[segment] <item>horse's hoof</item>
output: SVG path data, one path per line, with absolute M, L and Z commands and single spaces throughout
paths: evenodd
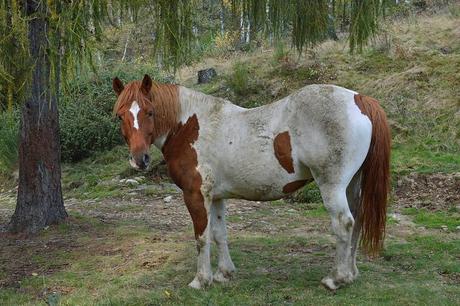
M 196 277 L 193 281 L 188 284 L 188 286 L 194 289 L 201 289 L 202 287 L 201 283 L 200 282 Z
M 213 280 L 220 283 L 224 283 L 229 282 L 232 277 L 233 271 L 224 271 L 224 272 L 219 269 L 218 269 L 214 275 L 213 278 Z
M 196 289 L 202 289 L 206 287 L 207 286 L 211 285 L 212 281 L 212 279 L 211 277 L 209 281 L 202 280 L 201 281 L 199 277 L 195 277 L 188 285 L 190 287 Z
M 336 291 L 340 286 L 339 284 L 335 284 L 337 283 L 330 277 L 326 277 L 322 279 L 321 284 L 327 289 L 331 291 Z
M 353 282 L 354 278 L 355 278 L 351 272 L 350 272 L 343 275 L 338 275 L 335 273 L 331 276 L 327 276 L 323 278 L 321 282 L 324 287 L 329 290 L 334 291 L 341 287 L 345 285 Z

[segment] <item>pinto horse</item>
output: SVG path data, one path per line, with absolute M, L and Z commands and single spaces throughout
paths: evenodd
M 215 281 L 224 282 L 230 279 L 235 269 L 228 250 L 225 220 L 225 199 L 233 198 L 251 200 L 274 200 L 287 196 L 314 179 L 318 184 L 324 204 L 332 219 L 332 229 L 336 237 L 336 267 L 321 281 L 326 288 L 333 290 L 353 281 L 358 275 L 356 264 L 356 254 L 360 233 L 361 244 L 366 251 L 375 254 L 382 247 L 385 228 L 387 196 L 389 189 L 390 133 L 385 113 L 376 100 L 341 87 L 330 85 L 309 85 L 274 103 L 251 109 L 239 107 L 224 99 L 211 96 L 176 85 L 158 84 L 146 74 L 142 81 L 133 81 L 125 86 L 117 77 L 113 81 L 113 88 L 118 96 L 113 112 L 121 119 L 121 131 L 130 149 L 130 164 L 136 169 L 146 169 L 149 163 L 149 148 L 152 143 L 162 151 L 171 179 L 182 189 L 184 201 L 192 218 L 198 252 L 196 276 L 188 286 L 201 288 Z M 218 270 L 212 275 L 210 260 L 210 244 L 212 240 L 218 245 Z

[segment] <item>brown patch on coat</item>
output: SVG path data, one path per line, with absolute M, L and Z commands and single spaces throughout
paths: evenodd
M 277 135 L 274 139 L 274 149 L 275 155 L 279 162 L 282 167 L 289 173 L 294 173 L 293 159 L 291 154 L 292 150 L 289 133 L 290 132 L 286 131 Z
M 201 192 L 202 178 L 196 168 L 198 164 L 196 151 L 191 145 L 198 139 L 199 131 L 199 124 L 196 114 L 190 116 L 185 124 L 179 123 L 169 134 L 162 149 L 163 154 L 171 177 L 175 184 L 182 189 L 185 203 L 193 221 L 195 234 L 195 238 L 201 236 L 206 228 L 208 222 L 207 217 L 207 212 L 204 205 L 204 198 Z
M 298 181 L 294 181 L 287 184 L 283 187 L 283 193 L 287 193 L 285 194 L 291 193 L 297 190 L 305 185 L 310 182 L 312 181 L 310 180 L 296 180 Z
M 391 135 L 386 115 L 383 109 L 375 99 L 364 95 L 356 94 L 354 98 L 356 105 L 360 108 L 361 112 L 369 118 L 372 124 L 372 135 L 369 150 L 366 158 L 362 166 L 361 203 L 358 218 L 361 222 L 361 244 L 366 251 L 372 255 L 377 254 L 382 247 L 385 234 L 386 219 L 387 197 L 390 190 L 390 161 Z

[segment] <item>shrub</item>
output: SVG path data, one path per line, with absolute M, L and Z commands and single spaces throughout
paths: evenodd
M 248 67 L 244 64 L 240 62 L 237 62 L 233 67 L 233 72 L 228 79 L 228 84 L 231 89 L 237 94 L 239 95 L 243 95 L 248 94 L 251 89 L 249 77 L 249 72 Z
M 17 163 L 18 157 L 18 146 L 19 116 L 17 112 L 9 113 L 5 112 L 1 112 L 0 115 L 0 173 L 8 174 L 14 167 Z
M 321 203 L 322 199 L 320 191 L 316 183 L 312 182 L 308 184 L 294 195 L 294 200 L 298 202 L 307 203 Z
M 61 155 L 63 161 L 67 161 L 74 162 L 82 159 L 88 157 L 95 152 L 107 150 L 112 148 L 122 142 L 121 134 L 119 130 L 120 123 L 113 117 L 112 112 L 116 97 L 112 89 L 112 78 L 116 76 L 120 77 L 125 84 L 135 79 L 141 79 L 145 73 L 149 73 L 154 79 L 159 79 L 158 73 L 152 73 L 152 68 L 139 65 L 132 65 L 132 67 L 124 66 L 117 69 L 102 71 L 98 77 L 94 76 L 77 78 L 69 85 L 60 101 L 60 106 Z

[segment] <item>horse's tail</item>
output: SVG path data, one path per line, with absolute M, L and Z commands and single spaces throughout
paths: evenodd
M 372 124 L 372 135 L 369 150 L 366 158 L 362 166 L 361 195 L 361 203 L 358 218 L 360 218 L 361 228 L 361 247 L 369 254 L 374 255 L 378 253 L 382 247 L 385 233 L 387 198 L 390 188 L 390 154 L 391 138 L 390 131 L 386 115 L 383 109 L 375 99 L 362 95 L 355 95 L 355 102 L 363 113 L 368 116 Z

